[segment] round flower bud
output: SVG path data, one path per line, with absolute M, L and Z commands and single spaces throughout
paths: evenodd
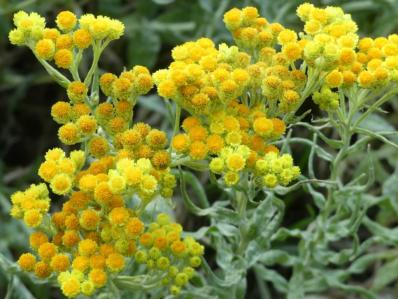
M 60 68 L 69 69 L 72 64 L 73 60 L 73 54 L 71 50 L 65 49 L 60 49 L 55 52 L 54 59 L 56 65 Z
M 50 39 L 42 39 L 37 42 L 35 46 L 35 52 L 39 58 L 46 60 L 50 60 L 53 58 L 55 51 L 55 46 L 54 42 Z
M 91 44 L 92 42 L 92 38 L 88 30 L 84 29 L 77 29 L 73 34 L 73 41 L 76 46 L 80 49 L 84 49 L 88 48 Z
M 59 13 L 56 18 L 56 23 L 59 29 L 65 32 L 72 30 L 76 25 L 77 21 L 76 15 L 69 11 L 63 11 Z
M 36 263 L 36 257 L 30 253 L 24 253 L 19 257 L 18 262 L 17 262 L 21 269 L 25 271 L 33 271 Z

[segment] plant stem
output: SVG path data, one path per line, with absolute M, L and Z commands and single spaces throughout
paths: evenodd
M 60 85 L 65 88 L 67 88 L 67 87 L 70 82 L 70 80 L 62 74 L 47 62 L 39 57 L 38 57 L 33 48 L 30 48 L 37 59 L 42 65 L 46 70 L 51 77 Z
M 237 207 L 237 211 L 239 215 L 240 223 L 239 227 L 240 237 L 240 241 L 238 247 L 237 254 L 239 255 L 243 255 L 246 248 L 247 244 L 248 241 L 246 236 L 247 232 L 246 221 L 247 216 L 246 215 L 247 199 L 244 193 L 240 191 L 239 190 L 236 194 Z

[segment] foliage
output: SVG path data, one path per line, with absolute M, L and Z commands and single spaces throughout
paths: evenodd
M 47 56 L 48 45 L 38 46 L 38 39 L 32 36 L 27 43 L 50 75 L 46 75 L 33 64 L 26 64 L 28 53 L 21 49 L 9 51 L 5 39 L 2 51 L 10 58 L 2 61 L 0 91 L 8 96 L 3 103 L 7 108 L 2 167 L 3 177 L 0 200 L 5 233 L 1 243 L 0 265 L 7 282 L 7 297 L 51 297 L 53 290 L 43 288 L 42 281 L 25 274 L 11 261 L 27 250 L 31 230 L 8 217 L 8 212 L 54 237 L 52 243 L 57 243 L 53 230 L 64 233 L 46 218 L 47 191 L 34 200 L 45 208 L 37 214 L 24 209 L 22 195 L 31 199 L 32 187 L 14 196 L 12 209 L 8 199 L 12 192 L 38 180 L 36 170 L 40 164 L 39 176 L 50 185 L 52 210 L 60 210 L 63 202 L 53 195 L 70 194 L 70 188 L 93 193 L 88 210 L 101 207 L 101 217 L 112 226 L 111 210 L 105 209 L 89 186 L 89 176 L 79 184 L 85 172 L 80 173 L 79 152 L 64 149 L 71 157 L 41 160 L 40 155 L 58 142 L 46 136 L 56 135 L 57 128 L 40 116 L 39 130 L 19 140 L 9 134 L 8 128 L 21 130 L 20 113 L 30 116 L 30 109 L 25 109 L 29 92 L 43 98 L 37 105 L 52 107 L 52 118 L 61 125 L 58 135 L 64 144 L 81 143 L 87 161 L 101 161 L 108 154 L 107 148 L 117 148 L 109 152 L 117 161 L 127 157 L 133 161 L 144 157 L 143 147 L 153 151 L 148 157 L 157 172 L 177 177 L 179 185 L 172 204 L 157 197 L 170 197 L 173 184 L 166 186 L 162 177 L 155 192 L 129 185 L 125 190 L 119 183 L 127 178 L 126 166 L 104 166 L 113 194 L 121 192 L 126 198 L 136 194 L 127 209 L 142 220 L 150 234 L 159 211 L 173 214 L 192 231 L 189 235 L 201 241 L 207 247 L 202 269 L 180 293 L 183 298 L 216 297 L 306 298 L 311 295 L 377 298 L 395 294 L 392 285 L 396 283 L 395 220 L 397 209 L 395 120 L 382 109 L 395 109 L 394 97 L 396 93 L 395 34 L 387 39 L 356 40 L 356 28 L 347 16 L 337 19 L 335 30 L 344 30 L 343 34 L 325 30 L 323 37 L 312 21 L 322 22 L 323 9 L 308 17 L 305 6 L 298 15 L 306 23 L 305 34 L 297 37 L 285 28 L 302 31 L 302 23 L 294 14 L 301 1 L 137 1 L 133 4 L 111 1 L 92 3 L 37 2 L 34 9 L 47 15 L 68 8 L 81 15 L 81 11 L 97 12 L 121 20 L 126 26 L 124 37 L 109 47 L 87 27 L 96 42 L 92 43 L 94 63 L 90 61 L 90 53 L 76 42 L 71 61 L 59 45 Z M 358 24 L 360 35 L 383 36 L 396 29 L 396 2 L 370 1 L 314 1 L 313 4 L 341 6 Z M 123 269 L 109 261 L 106 270 L 110 278 L 100 293 L 118 297 L 134 292 L 137 297 L 164 294 L 158 283 L 169 284 L 171 293 L 179 293 L 179 285 L 159 275 L 144 274 L 144 266 L 128 265 L 122 275 L 111 274 Z M 164 150 L 146 138 L 137 145 L 130 143 L 142 120 L 164 131 L 171 141 Z M 3 37 L 12 29 L 12 13 L 21 9 L 32 10 L 30 1 L 1 6 Z M 40 145 L 26 154 L 27 167 L 10 171 L 10 149 L 26 147 L 34 142 Z M 121 130 L 99 110 L 100 88 L 112 103 L 115 115 L 125 120 Z M 255 5 L 271 24 L 251 23 L 254 10 L 230 11 L 223 18 L 232 35 L 223 27 L 222 16 L 230 7 Z M 139 63 L 155 70 L 153 77 L 162 100 L 155 94 L 140 96 L 149 86 L 145 68 L 130 68 Z M 54 79 L 67 89 L 70 102 L 60 101 L 53 105 L 54 94 L 59 100 L 67 97 L 58 89 L 46 85 Z M 47 176 L 52 162 L 63 170 L 71 160 L 74 164 L 74 171 Z M 78 96 L 79 86 L 71 87 L 71 81 L 79 81 L 82 74 L 86 74 L 84 84 L 88 89 L 88 98 Z M 76 273 L 58 280 L 63 292 L 67 295 L 66 281 L 71 285 Z M 91 110 L 89 114 L 75 115 L 82 98 Z M 83 235 L 92 229 L 83 221 L 83 210 L 77 213 Z M 54 58 L 55 66 L 71 70 L 72 80 L 48 63 Z M 142 254 L 148 254 L 143 242 L 135 244 L 142 247 L 132 260 L 139 261 Z M 196 40 L 176 47 L 172 51 L 173 64 L 169 65 L 170 48 L 188 40 Z M 192 83 L 199 91 L 192 92 L 181 87 Z M 105 70 L 120 73 L 117 77 L 108 73 L 99 77 Z M 87 295 L 94 290 L 85 282 Z M 329 10 L 334 19 L 341 12 Z M 118 254 L 130 254 L 119 246 Z M 121 72 L 125 62 L 130 71 Z M 146 260 L 142 264 L 151 269 L 151 263 Z M 281 89 L 278 83 L 291 81 Z M 65 109 L 73 112 L 68 115 L 61 114 Z M 100 68 L 95 66 L 101 53 Z M 147 205 L 149 198 L 157 203 Z M 130 113 L 135 105 L 133 121 Z M 187 282 L 180 276 L 181 286 Z M 267 31 L 270 36 L 257 34 Z M 238 47 L 222 45 L 235 43 Z

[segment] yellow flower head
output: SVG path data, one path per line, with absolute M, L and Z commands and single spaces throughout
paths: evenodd
M 56 18 L 56 23 L 59 29 L 65 32 L 72 30 L 76 25 L 77 21 L 77 19 L 76 15 L 69 11 L 63 11 L 59 13 Z
M 72 64 L 73 60 L 73 53 L 71 50 L 67 49 L 60 49 L 55 52 L 54 57 L 55 64 L 60 68 L 69 69 Z

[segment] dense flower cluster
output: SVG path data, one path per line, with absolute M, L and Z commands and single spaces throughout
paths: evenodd
M 295 68 L 293 63 L 302 57 L 303 42 L 297 42 L 297 34 L 279 24 L 269 24 L 264 18 L 260 18 L 256 9 L 249 7 L 242 10 L 233 9 L 225 14 L 224 20 L 229 30 L 233 33 L 237 46 L 228 46 L 222 43 L 218 48 L 209 40 L 204 38 L 175 47 L 172 52 L 173 61 L 167 69 L 157 71 L 153 76 L 159 95 L 172 100 L 192 115 L 184 120 L 182 127 L 185 132 L 175 135 L 172 141 L 172 147 L 178 157 L 188 157 L 194 160 L 209 159 L 210 169 L 213 173 L 222 175 L 226 186 L 232 186 L 238 184 L 246 171 L 257 176 L 258 172 L 254 171 L 257 160 L 262 159 L 266 153 L 279 150 L 271 143 L 281 138 L 287 128 L 283 117 L 297 108 L 300 103 L 301 95 L 307 78 L 304 72 Z M 296 167 L 289 180 L 279 180 L 285 185 L 297 178 L 299 172 Z M 282 46 L 281 52 L 277 52 L 274 48 L 278 44 Z M 293 55 L 293 46 L 298 48 L 298 55 Z M 277 184 L 262 184 L 271 188 Z M 255 181 L 263 181 L 256 178 Z
M 101 217 L 106 212 L 97 206 L 93 200 L 83 192 L 74 192 L 60 211 L 52 215 L 52 226 L 57 232 L 53 237 L 49 236 L 43 231 L 39 229 L 30 235 L 30 245 L 35 254 L 25 253 L 21 255 L 18 261 L 19 266 L 24 270 L 35 273 L 38 278 L 47 278 L 52 275 L 56 276 L 62 291 L 68 297 L 74 297 L 80 294 L 90 296 L 94 294 L 96 290 L 104 286 L 111 277 L 127 268 L 128 258 L 134 259 L 137 263 L 146 265 L 149 270 L 160 272 L 161 284 L 170 286 L 170 292 L 176 294 L 193 276 L 195 272 L 194 267 L 200 266 L 204 247 L 191 238 L 181 239 L 181 225 L 171 222 L 166 214 L 159 214 L 157 222 L 151 223 L 146 226 L 139 218 L 132 209 L 125 207 L 123 200 L 119 198 L 114 200 L 107 217 Z
M 97 296 L 107 286 L 111 293 L 119 280 L 149 277 L 154 280 L 153 288 L 165 288 L 175 296 L 191 281 L 202 262 L 205 248 L 191 237 L 184 234 L 182 226 L 172 221 L 168 214 L 151 211 L 147 206 L 157 200 L 170 199 L 178 182 L 172 168 L 181 166 L 210 171 L 212 181 L 216 180 L 232 199 L 233 214 L 243 218 L 228 225 L 239 228 L 236 240 L 240 241 L 233 259 L 229 251 L 231 269 L 240 275 L 248 270 L 240 258 L 260 248 L 264 240 L 254 240 L 256 245 L 252 249 L 247 245 L 257 227 L 252 223 L 248 232 L 243 224 L 250 216 L 268 218 L 255 212 L 246 213 L 247 204 L 260 193 L 279 186 L 286 186 L 300 177 L 300 168 L 294 165 L 292 155 L 281 152 L 278 147 L 288 127 L 304 116 L 295 115 L 308 97 L 330 116 L 330 122 L 337 116 L 348 137 L 337 140 L 318 134 L 326 144 L 343 144 L 331 169 L 333 175 L 346 151 L 352 148 L 351 141 L 356 128 L 350 124 L 354 114 L 364 107 L 372 91 L 385 91 L 398 81 L 398 34 L 375 38 L 359 38 L 356 23 L 339 7 L 318 8 L 306 2 L 297 8 L 297 15 L 304 23 L 303 32 L 296 32 L 276 23 L 269 23 L 254 7 L 234 8 L 225 13 L 223 20 L 236 45 L 214 44 L 209 38 L 201 38 L 176 46 L 172 51 L 172 64 L 152 74 L 143 65 L 125 69 L 119 75 L 101 72 L 97 64 L 106 45 L 124 35 L 124 26 L 119 20 L 88 14 L 78 17 L 70 11 L 60 11 L 55 20 L 56 27 L 46 27 L 46 20 L 36 13 L 17 12 L 14 16 L 15 28 L 8 33 L 11 44 L 29 47 L 52 78 L 66 90 L 67 100 L 56 101 L 51 109 L 51 116 L 59 126 L 58 139 L 67 146 L 81 146 L 67 153 L 59 148 L 49 149 L 37 173 L 44 182 L 12 194 L 10 214 L 32 229 L 29 242 L 32 252 L 22 254 L 18 261 L 19 267 L 41 279 L 57 281 L 64 295 L 70 298 L 78 296 Z M 166 133 L 143 122 L 133 123 L 133 111 L 139 96 L 148 93 L 155 84 L 159 95 L 174 104 L 168 111 L 176 117 L 170 145 Z M 203 211 L 193 203 L 185 191 L 184 199 L 198 215 L 220 215 L 217 204 Z M 83 78 L 80 66 L 86 52 L 91 50 L 91 65 Z M 275 209 L 268 223 L 279 222 L 280 209 Z M 269 207 L 279 207 L 279 198 L 270 198 Z M 293 265 L 292 281 L 296 283 L 295 270 L 304 268 Z M 60 199 L 60 204 L 51 204 L 51 197 Z M 188 114 L 181 123 L 181 109 Z M 345 107 L 347 98 L 356 102 Z M 382 104 L 369 107 L 368 113 Z M 329 195 L 334 196 L 332 187 L 328 188 Z M 184 184 L 184 173 L 180 171 L 181 180 Z M 305 258 L 308 265 L 312 254 Z M 236 231 L 228 228 L 228 235 Z M 307 272 L 300 277 L 303 282 Z
M 225 112 L 223 111 L 216 112 L 207 118 L 202 118 L 191 116 L 185 119 L 182 124 L 185 133 L 176 134 L 172 141 L 172 147 L 177 154 L 183 156 L 189 156 L 192 160 L 210 159 L 209 168 L 213 173 L 223 175 L 223 180 L 227 186 L 232 186 L 238 184 L 245 171 L 257 174 L 254 170 L 257 162 L 270 152 L 279 153 L 278 148 L 271 144 L 271 141 L 279 139 L 285 131 L 285 124 L 280 118 L 268 118 L 264 110 L 260 106 L 251 108 L 244 104 L 241 104 L 236 101 L 231 101 Z M 283 180 L 283 185 L 287 184 L 299 175 L 299 171 L 297 167 L 288 180 Z M 275 187 L 276 184 L 265 184 L 270 188 Z
M 44 18 L 35 13 L 26 14 L 28 13 L 21 11 L 14 15 L 14 23 L 17 28 L 10 31 L 9 38 L 12 44 L 19 45 L 26 45 L 30 47 L 38 58 L 47 61 L 53 61 L 58 68 L 69 69 L 78 58 L 78 51 L 81 51 L 91 46 L 106 44 L 113 40 L 120 38 L 124 32 L 124 26 L 120 21 L 101 16 L 96 17 L 90 14 L 84 15 L 77 19 L 76 15 L 68 11 L 64 11 L 58 14 L 56 20 L 56 24 L 58 28 L 45 28 L 46 23 Z
M 11 201 L 13 205 L 10 214 L 14 217 L 18 219 L 23 219 L 26 225 L 30 227 L 36 227 L 40 225 L 43 220 L 43 216 L 49 211 L 50 203 L 49 192 L 45 184 L 40 184 L 38 185 L 31 185 L 28 189 L 23 192 L 19 191 L 13 194 L 11 198 Z
M 172 222 L 166 214 L 159 214 L 156 222 L 144 224 L 142 215 L 150 202 L 158 197 L 170 198 L 176 185 L 176 180 L 170 169 L 171 157 L 167 149 L 168 141 L 165 132 L 152 128 L 147 123 L 132 123 L 133 111 L 138 96 L 147 93 L 153 86 L 152 77 L 147 68 L 140 66 L 122 72 L 119 76 L 109 73 L 102 74 L 97 80 L 93 80 L 99 56 L 106 44 L 122 35 L 125 27 L 121 22 L 103 16 L 83 15 L 78 19 L 72 12 L 64 11 L 57 14 L 56 23 L 58 28 L 45 28 L 45 19 L 34 13 L 17 12 L 14 18 L 16 28 L 10 32 L 9 38 L 14 45 L 28 45 L 50 73 L 66 90 L 68 101 L 58 101 L 51 107 L 51 116 L 60 126 L 58 136 L 61 142 L 67 145 L 82 144 L 82 150 L 72 150 L 68 155 L 59 148 L 49 150 L 39 168 L 38 173 L 45 183 L 30 186 L 27 190 L 12 195 L 12 216 L 23 220 L 29 226 L 35 228 L 29 239 L 33 253 L 23 253 L 17 261 L 20 267 L 42 279 L 56 277 L 62 291 L 68 297 L 75 297 L 80 294 L 91 296 L 115 277 L 133 263 L 146 265 L 146 271 L 158 278 L 158 286 L 167 286 L 172 294 L 177 294 L 195 274 L 194 268 L 200 266 L 204 248 L 190 237 L 182 238 L 182 226 Z M 91 47 L 93 51 L 93 65 L 84 80 L 80 79 L 78 67 L 82 57 L 82 50 Z M 45 182 L 53 193 L 66 197 L 61 209 L 50 214 L 50 193 Z M 73 80 L 69 80 L 45 61 L 54 61 L 56 67 L 70 70 Z M 107 99 L 101 102 L 99 88 Z
M 248 65 L 250 60 L 250 56 L 244 52 L 240 52 L 236 46 L 229 47 L 225 44 L 220 45 L 218 49 L 216 49 L 213 42 L 206 38 L 202 38 L 194 42 L 188 42 L 173 49 L 172 54 L 174 61 L 170 66 L 168 70 L 160 70 L 153 74 L 154 80 L 158 87 L 158 91 L 161 96 L 172 99 L 182 107 L 194 114 L 210 114 L 215 111 L 226 105 L 232 100 L 241 95 L 249 82 L 249 74 L 245 69 Z
M 45 156 L 45 160 L 40 166 L 38 173 L 41 178 L 46 182 L 50 184 L 50 188 L 55 194 L 62 195 L 68 194 L 71 190 L 73 186 L 76 174 L 83 167 L 85 160 L 85 152 L 78 150 L 70 152 L 70 158 L 66 157 L 65 152 L 59 148 L 55 148 L 48 151 Z

